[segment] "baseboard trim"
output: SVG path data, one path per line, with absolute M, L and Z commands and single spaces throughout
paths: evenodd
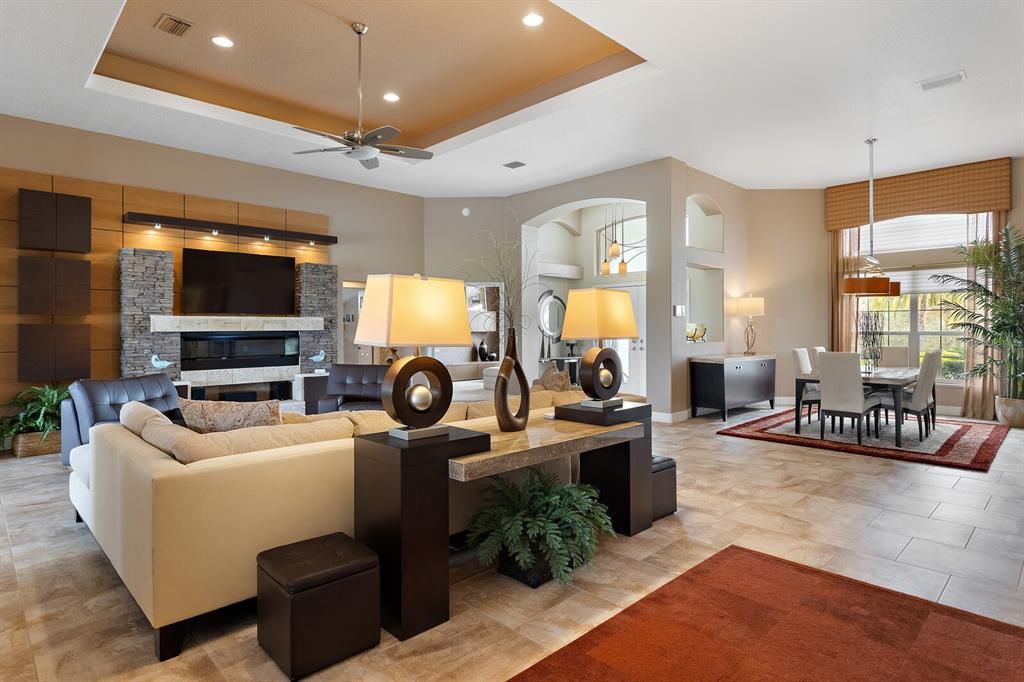
M 688 410 L 676 412 L 677 413 L 652 412 L 652 421 L 658 423 L 663 423 L 668 424 L 677 423 L 690 419 L 690 411 Z

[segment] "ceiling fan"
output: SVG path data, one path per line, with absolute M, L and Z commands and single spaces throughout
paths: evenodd
M 358 44 L 358 116 L 356 129 L 347 131 L 343 135 L 339 136 L 299 126 L 293 126 L 298 130 L 323 137 L 339 144 L 339 146 L 298 151 L 294 154 L 333 153 L 340 153 L 347 157 L 359 161 L 367 170 L 379 167 L 379 154 L 383 154 L 407 158 L 427 160 L 433 158 L 433 153 L 422 149 L 398 145 L 382 144 L 398 135 L 401 131 L 391 126 L 385 125 L 369 131 L 364 131 L 362 125 L 363 90 L 362 85 L 362 39 L 368 30 L 368 25 L 356 22 L 350 25 L 357 36 Z

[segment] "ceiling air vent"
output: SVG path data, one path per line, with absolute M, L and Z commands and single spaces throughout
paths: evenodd
M 919 87 L 924 91 L 926 91 L 951 85 L 958 83 L 966 79 L 966 72 L 963 70 L 955 72 L 933 77 L 918 82 Z
M 502 165 L 505 167 L 511 169 L 516 169 L 527 165 L 523 162 L 519 161 L 513 161 Z
M 181 37 L 192 27 L 191 23 L 167 14 L 162 14 L 153 27 L 159 30 L 177 37 Z

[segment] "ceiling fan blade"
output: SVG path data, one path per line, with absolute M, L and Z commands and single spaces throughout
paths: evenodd
M 309 154 L 327 152 L 346 152 L 346 153 L 351 151 L 351 147 L 336 147 L 332 148 L 322 148 L 298 151 L 292 153 L 294 154 Z
M 378 149 L 380 149 L 381 153 L 413 159 L 431 159 L 434 154 L 432 152 L 417 148 L 397 145 L 378 145 Z
M 382 126 L 366 133 L 363 137 L 363 144 L 368 145 L 375 146 L 382 142 L 389 140 L 400 134 L 401 131 L 391 126 Z
M 369 169 L 374 169 L 379 167 L 379 159 L 375 157 L 374 158 L 361 160 L 360 162 L 364 168 Z
M 311 134 L 321 136 L 339 143 L 350 147 L 355 146 L 355 143 L 342 137 L 319 131 L 299 126 L 292 126 L 297 130 Z

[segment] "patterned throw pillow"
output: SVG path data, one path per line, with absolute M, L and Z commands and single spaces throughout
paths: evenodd
M 179 399 L 179 406 L 189 429 L 198 433 L 224 432 L 247 427 L 278 425 L 282 423 L 279 400 L 252 402 L 211 401 Z
M 546 390 L 557 391 L 563 391 L 568 390 L 571 386 L 568 371 L 559 371 L 554 367 L 548 367 L 541 376 L 539 381 L 541 386 Z

